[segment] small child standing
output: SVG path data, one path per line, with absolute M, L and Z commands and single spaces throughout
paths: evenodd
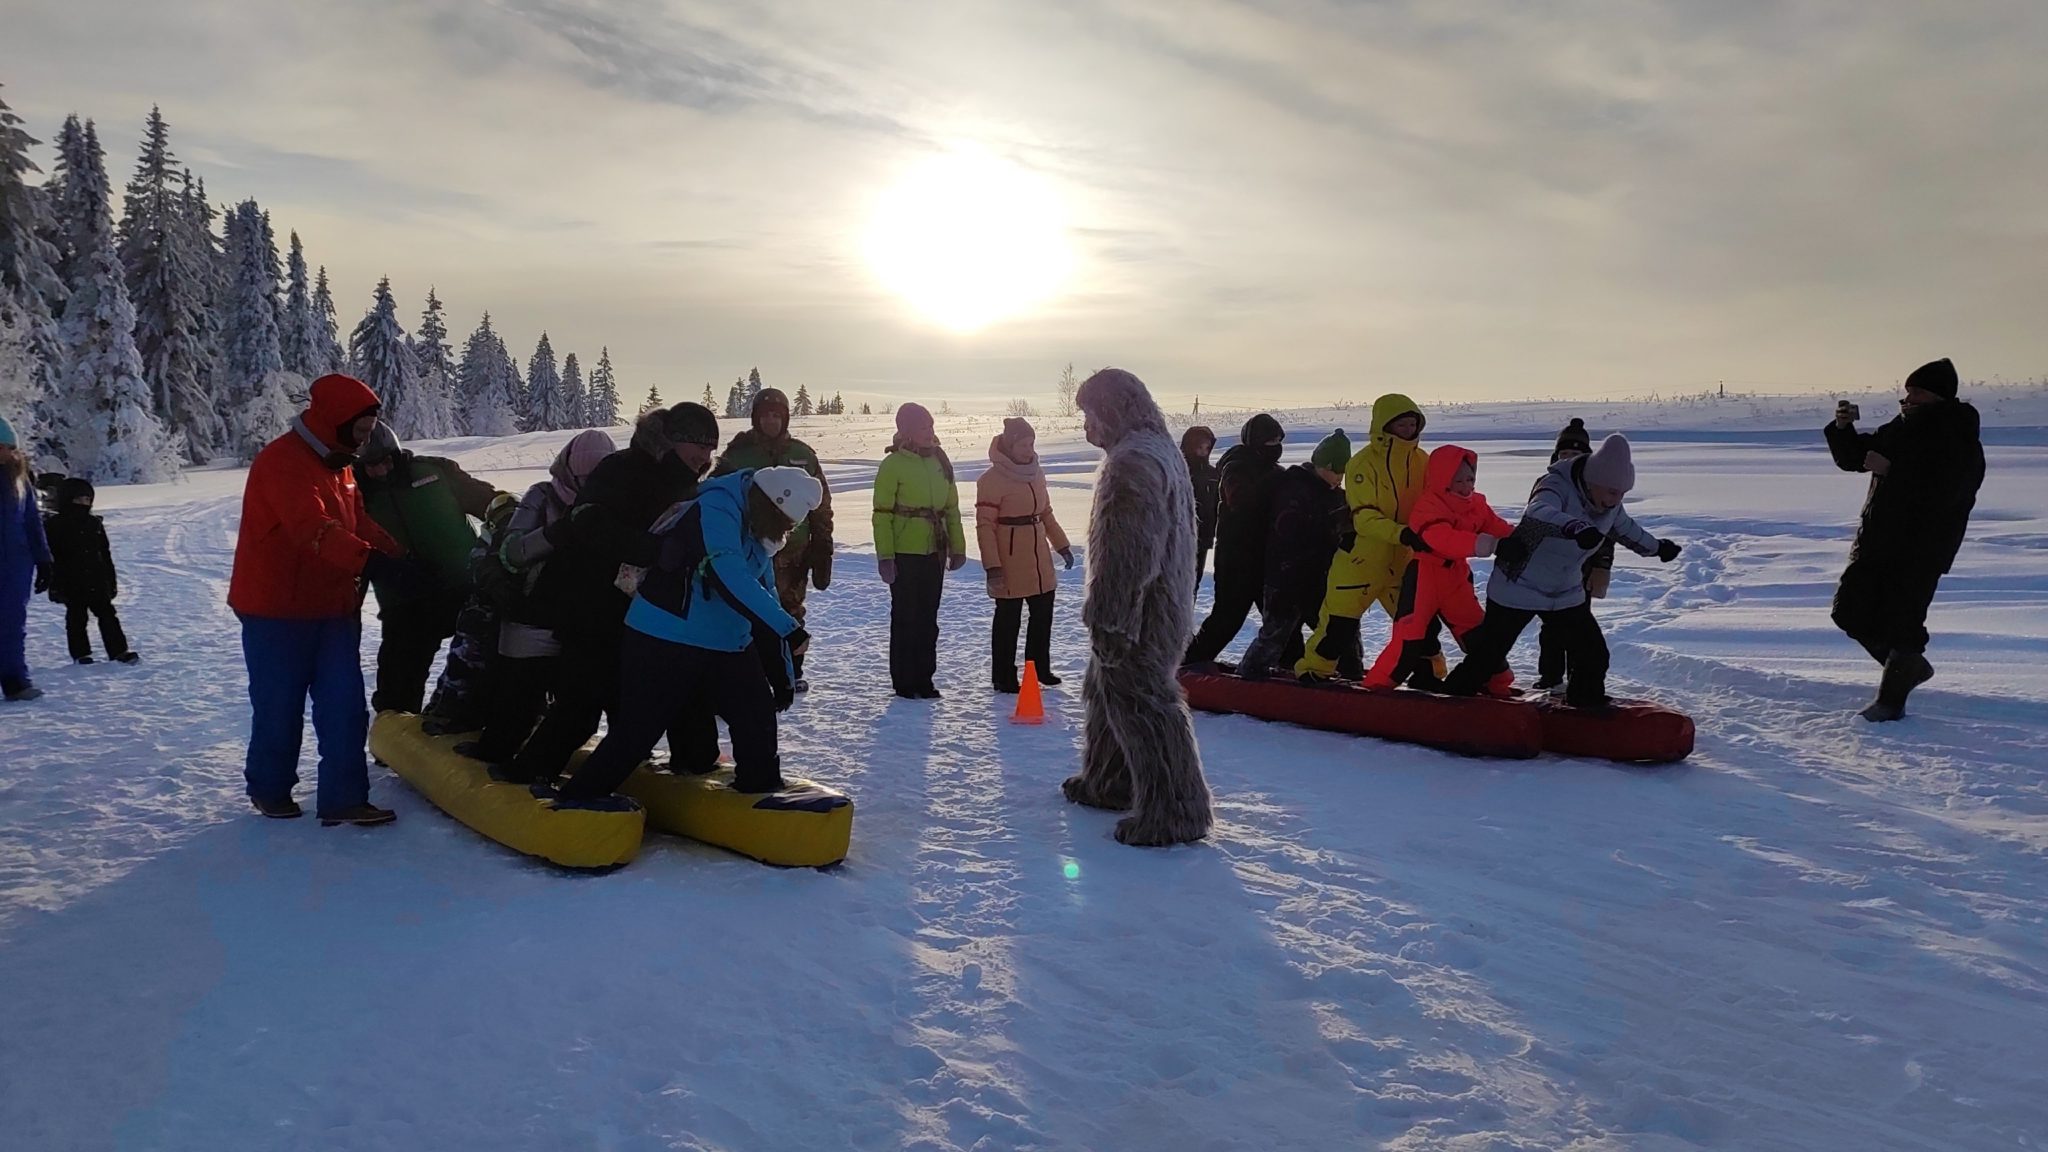
M 1566 700 L 1572 706 L 1598 708 L 1608 703 L 1605 685 L 1610 655 L 1599 626 L 1591 613 L 1585 585 L 1586 570 L 1596 550 L 1611 537 L 1637 553 L 1668 563 L 1681 553 L 1678 543 L 1651 536 L 1622 509 L 1623 498 L 1636 482 L 1629 443 L 1621 435 L 1610 435 L 1593 454 L 1559 461 L 1541 479 L 1514 534 L 1498 548 L 1483 621 L 1467 635 L 1464 660 L 1439 686 L 1451 695 L 1475 695 L 1507 666 L 1508 653 L 1531 620 L 1540 617 L 1555 630 L 1566 649 L 1569 667 Z
M 73 476 L 58 484 L 56 512 L 46 518 L 45 531 L 55 564 L 49 590 L 51 600 L 66 606 L 66 627 L 70 656 L 79 664 L 93 664 L 92 650 L 87 631 L 88 615 L 96 617 L 108 658 L 132 665 L 139 658 L 129 647 L 113 604 L 119 589 L 109 542 L 101 518 L 91 512 L 96 494 L 90 481 Z
M 1393 688 L 1420 671 L 1428 670 L 1440 650 L 1436 637 L 1440 625 L 1447 625 L 1460 646 L 1484 617 L 1474 589 L 1469 559 L 1502 553 L 1516 556 L 1513 527 L 1495 513 L 1483 496 L 1475 493 L 1477 457 L 1471 449 L 1445 444 L 1429 454 L 1422 493 L 1411 511 L 1403 541 L 1414 553 L 1403 575 L 1394 625 L 1388 644 L 1363 681 L 1366 688 Z M 1504 671 L 1487 684 L 1488 693 L 1505 694 L 1512 688 L 1512 674 Z
M 1568 670 L 1566 648 L 1557 630 L 1546 624 L 1539 624 L 1539 673 L 1535 688 L 1540 691 L 1562 693 Z M 1611 535 L 1594 553 L 1587 566 L 1585 584 L 1589 599 L 1604 599 L 1609 591 L 1616 543 Z M 1590 454 L 1591 447 L 1589 435 L 1581 419 L 1574 416 L 1560 433 L 1549 464 Z M 1542 481 L 1540 476 L 1537 486 L 1532 486 L 1531 498 Z

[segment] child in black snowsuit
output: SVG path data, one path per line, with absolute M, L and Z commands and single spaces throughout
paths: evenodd
M 56 511 L 45 519 L 45 532 L 55 565 L 48 593 L 52 602 L 65 605 L 67 638 L 71 657 L 79 664 L 94 663 L 87 628 L 89 614 L 96 618 L 108 658 L 131 665 L 139 658 L 129 647 L 112 602 L 118 594 L 118 581 L 102 519 L 91 512 L 96 494 L 90 481 L 72 476 L 58 484 Z
M 1567 647 L 1560 632 L 1544 622 L 1539 633 L 1539 678 L 1534 687 L 1561 695 L 1568 673 Z M 1586 569 L 1585 585 L 1589 600 L 1604 599 L 1608 593 L 1615 556 L 1615 541 L 1611 536 L 1597 548 Z M 1589 455 L 1592 449 L 1589 435 L 1581 419 L 1573 416 L 1558 437 L 1550 462 L 1553 466 L 1560 460 Z M 1538 485 L 1532 486 L 1531 499 L 1542 480 L 1539 475 Z

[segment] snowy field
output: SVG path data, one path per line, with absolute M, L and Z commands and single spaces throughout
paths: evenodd
M 1936 675 L 1896 726 L 1854 721 L 1876 671 L 1826 618 L 1865 482 L 1834 470 L 1817 434 L 1833 400 L 1463 406 L 1434 419 L 1425 443 L 1467 438 L 1483 452 L 1479 488 L 1512 517 L 1566 416 L 1640 435 L 1634 514 L 1687 549 L 1668 567 L 1624 555 L 1602 614 L 1615 648 L 1617 689 L 1685 707 L 1699 720 L 1699 749 L 1685 765 L 1647 771 L 1555 758 L 1509 764 L 1211 715 L 1196 724 L 1220 819 L 1206 845 L 1150 852 L 1114 844 L 1111 815 L 1064 805 L 1057 783 L 1077 765 L 1080 569 L 1064 576 L 1048 725 L 1014 728 L 987 686 L 987 603 L 974 565 L 952 579 L 944 606 L 939 704 L 899 701 L 886 692 L 886 595 L 868 559 L 867 496 L 887 418 L 799 422 L 829 463 L 845 550 L 833 589 L 813 598 L 812 690 L 784 720 L 785 764 L 856 796 L 853 856 L 834 871 L 784 871 L 655 834 L 632 866 L 607 876 L 567 875 L 496 848 L 373 768 L 373 798 L 400 811 L 395 827 L 365 830 L 256 819 L 241 796 L 246 694 L 236 626 L 224 603 L 242 474 L 204 471 L 177 485 L 102 492 L 141 666 L 65 667 L 59 612 L 36 606 L 30 648 L 46 698 L 0 711 L 0 1149 L 728 1150 L 1277 1149 L 2044 1149 L 2048 1136 L 2048 398 L 2036 387 L 1986 397 L 1990 471 L 1967 544 L 1932 613 Z M 1081 541 L 1095 456 L 1070 422 L 1040 421 L 1058 514 Z M 533 482 L 566 433 L 438 446 L 507 490 Z M 964 483 L 980 469 L 995 420 L 941 418 Z M 1362 432 L 1364 407 L 1284 414 L 1296 458 L 1332 425 Z M 1210 417 L 1229 444 L 1241 415 Z

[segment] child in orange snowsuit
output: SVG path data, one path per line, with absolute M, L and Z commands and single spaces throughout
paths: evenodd
M 1423 490 L 1411 512 L 1405 539 L 1415 554 L 1405 571 L 1391 639 L 1363 682 L 1367 688 L 1393 688 L 1418 670 L 1430 668 L 1430 658 L 1439 650 L 1435 641 L 1439 619 L 1462 645 L 1466 632 L 1480 623 L 1484 614 L 1475 594 L 1469 558 L 1492 555 L 1498 542 L 1509 538 L 1514 527 L 1497 515 L 1475 489 L 1477 453 L 1456 445 L 1444 445 L 1429 454 Z M 1491 695 L 1510 692 L 1513 674 L 1504 672 L 1486 687 Z

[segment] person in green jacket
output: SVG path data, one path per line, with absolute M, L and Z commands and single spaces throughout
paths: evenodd
M 938 442 L 931 413 L 919 404 L 905 403 L 896 412 L 897 433 L 878 470 L 874 490 L 874 532 L 880 577 L 891 588 L 890 674 L 895 695 L 908 699 L 937 699 L 942 695 L 934 685 L 939 612 L 945 573 L 965 565 L 966 548 L 953 467 Z
M 713 476 L 777 466 L 796 466 L 819 481 L 824 493 L 820 504 L 795 528 L 772 560 L 780 606 L 801 624 L 806 620 L 806 583 L 822 591 L 830 586 L 833 518 L 829 486 L 815 451 L 789 433 L 790 403 L 780 389 L 763 388 L 751 409 L 751 429 L 737 433 L 713 467 Z M 809 686 L 803 675 L 803 656 L 794 657 L 795 691 L 804 692 Z M 760 646 L 765 658 L 769 647 Z
M 373 583 L 383 627 L 372 706 L 375 711 L 421 712 L 428 674 L 442 641 L 454 634 L 457 618 L 472 588 L 470 557 L 478 537 L 470 518 L 482 521 L 499 490 L 469 475 L 449 459 L 416 455 L 403 447 L 389 425 L 380 420 L 356 458 L 365 507 L 372 519 L 404 548 L 408 563 Z

